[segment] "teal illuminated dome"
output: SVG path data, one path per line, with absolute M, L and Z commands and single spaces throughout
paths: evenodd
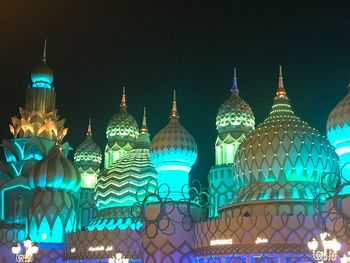
M 61 149 L 59 145 L 55 145 L 50 151 L 47 156 L 36 164 L 31 170 L 29 177 L 29 183 L 32 189 L 49 190 L 60 190 L 68 192 L 75 192 L 79 190 L 80 186 L 81 177 L 79 172 L 75 165 L 66 157 L 63 154 Z
M 321 135 L 317 130 L 313 128 L 296 116 L 292 110 L 283 85 L 282 73 L 280 68 L 279 85 L 271 112 L 266 120 L 250 133 L 246 140 L 242 142 L 238 150 L 235 161 L 235 168 L 241 188 L 236 193 L 232 202 L 239 202 L 255 200 L 278 199 L 314 199 L 321 177 L 324 173 L 331 172 L 336 172 L 338 168 L 337 157 L 333 149 L 324 136 Z
M 350 130 L 350 91 L 336 106 L 331 112 L 328 118 L 327 123 L 327 134 L 328 138 L 331 143 L 339 152 L 339 154 L 349 151 L 348 144 L 350 144 L 350 136 L 349 138 Z
M 33 70 L 31 74 L 31 79 L 33 83 L 33 87 L 44 88 L 51 88 L 51 85 L 54 79 L 54 75 L 52 70 L 50 69 L 46 63 L 46 39 L 45 42 L 42 60 L 40 64 L 35 68 Z
M 244 100 L 240 98 L 237 83 L 236 71 L 235 69 L 234 74 L 233 84 L 231 90 L 231 97 L 224 102 L 220 107 L 217 114 L 216 119 L 216 127 L 219 134 L 221 134 L 234 131 L 239 133 L 244 132 L 248 132 L 254 128 L 255 122 L 255 118 L 251 108 Z
M 175 92 L 174 95 L 173 106 L 171 114 L 169 118 L 170 120 L 168 124 L 160 131 L 156 134 L 152 140 L 150 147 L 152 160 L 155 164 L 157 168 L 159 163 L 167 162 L 167 159 L 176 162 L 181 162 L 188 163 L 189 166 L 192 166 L 196 160 L 197 156 L 197 146 L 195 141 L 192 135 L 180 124 L 178 115 L 176 107 L 176 103 Z
M 126 101 L 125 96 L 125 89 L 123 86 L 123 91 L 122 100 L 119 112 L 114 115 L 113 115 L 108 124 L 106 132 L 107 138 L 109 140 L 119 138 L 123 138 L 132 140 L 136 140 L 138 138 L 139 132 L 137 123 L 133 117 L 127 111 Z
M 102 161 L 102 156 L 101 151 L 98 145 L 93 141 L 92 137 L 91 124 L 91 120 L 89 120 L 89 124 L 86 139 L 78 146 L 74 155 L 74 162 L 79 165 L 82 165 L 90 163 L 94 163 L 100 165 Z

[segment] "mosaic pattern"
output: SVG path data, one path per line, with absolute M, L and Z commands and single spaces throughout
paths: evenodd
M 305 122 L 296 117 L 290 107 L 288 98 L 284 95 L 275 96 L 276 98 L 269 117 L 254 131 L 250 133 L 248 137 L 241 145 L 236 156 L 236 172 L 241 186 L 259 182 L 264 183 L 272 182 L 295 181 L 318 182 L 320 179 L 320 175 L 326 172 L 336 172 L 338 168 L 337 157 L 333 149 L 324 137 L 320 135 L 318 131 L 312 128 Z
M 231 97 L 222 104 L 219 109 L 216 118 L 216 128 L 219 133 L 229 132 L 233 130 L 243 132 L 247 132 L 254 129 L 255 122 L 255 118 L 253 113 L 249 105 L 242 99 L 240 97 L 238 92 L 232 92 Z
M 327 131 L 338 128 L 338 127 L 342 127 L 345 125 L 350 126 L 350 114 L 349 116 L 350 110 L 350 93 L 348 93 L 336 106 L 331 112 L 328 118 L 327 123 Z
M 138 126 L 137 123 L 133 117 L 127 112 L 126 107 L 121 107 L 119 112 L 114 115 L 113 115 L 108 124 L 106 133 L 107 137 L 109 140 L 113 138 L 119 137 L 124 138 L 132 138 L 136 140 L 138 136 L 139 132 Z

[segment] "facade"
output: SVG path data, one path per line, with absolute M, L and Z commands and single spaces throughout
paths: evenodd
M 93 141 L 92 124 L 90 119 L 85 137 L 75 150 L 72 162 L 67 156 L 70 149 L 68 142 L 63 142 L 67 129 L 57 114 L 53 73 L 47 64 L 45 43 L 42 61 L 31 73 L 32 82 L 27 89 L 25 107 L 20 109 L 20 117 L 13 117 L 9 128 L 14 137 L 2 141 L 5 158 L 0 164 L 0 262 L 14 262 L 15 258 L 10 249 L 29 238 L 40 248 L 35 256 L 36 262 L 110 262 L 126 258 L 131 262 L 247 262 L 314 262 L 306 244 L 325 230 L 342 242 L 342 253 L 349 248 L 350 205 L 349 194 L 349 133 L 350 119 L 348 94 L 330 113 L 327 123 L 327 139 L 294 113 L 284 85 L 281 66 L 279 72 L 277 88 L 269 116 L 256 127 L 253 109 L 240 97 L 235 69 L 230 97 L 219 107 L 216 119 L 217 137 L 215 145 L 215 161 L 208 174 L 209 188 L 206 192 L 199 182 L 189 182 L 189 173 L 197 159 L 198 151 L 194 137 L 181 125 L 175 90 L 173 98 L 168 123 L 150 139 L 145 109 L 140 128 L 135 118 L 128 113 L 124 87 L 119 111 L 108 122 L 106 133 L 107 141 L 103 155 L 100 147 Z

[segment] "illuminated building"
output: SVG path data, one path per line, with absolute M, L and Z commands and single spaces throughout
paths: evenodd
M 306 246 L 326 228 L 331 234 L 341 238 L 342 246 L 349 245 L 350 240 L 345 226 L 350 226 L 350 215 L 344 216 L 332 208 L 322 212 L 317 208 L 326 209 L 334 202 L 349 211 L 349 200 L 346 189 L 338 190 L 341 183 L 348 183 L 348 130 L 350 124 L 348 94 L 331 112 L 327 124 L 328 140 L 306 122 L 300 119 L 293 111 L 283 83 L 282 68 L 279 73 L 278 86 L 270 113 L 264 121 L 256 127 L 253 110 L 239 95 L 236 72 L 234 74 L 231 96 L 219 106 L 216 118 L 217 137 L 215 147 L 215 163 L 209 171 L 209 192 L 205 192 L 199 182 L 189 182 L 189 174 L 197 158 L 198 151 L 195 139 L 180 123 L 175 92 L 168 124 L 150 140 L 145 110 L 140 128 L 134 118 L 127 112 L 125 90 L 123 89 L 120 109 L 110 120 L 107 126 L 107 144 L 103 155 L 98 145 L 93 140 L 91 121 L 88 126 L 87 133 L 75 150 L 74 163 L 68 159 L 69 144 L 62 141 L 67 131 L 57 114 L 53 73 L 47 65 L 45 46 L 41 63 L 32 73 L 32 84 L 27 88 L 25 107 L 20 109 L 20 118 L 13 117 L 10 128 L 14 138 L 3 140 L 5 160 L 0 163 L 0 262 L 13 262 L 14 257 L 10 249 L 29 237 L 39 249 L 35 257 L 39 262 L 107 262 L 110 257 L 128 258 L 132 262 L 248 262 L 312 262 L 312 253 Z M 339 180 L 339 167 L 345 165 L 344 178 Z M 336 195 L 346 197 L 337 203 Z M 327 193 L 320 198 L 322 191 Z
M 123 91 L 121 103 L 119 112 L 113 115 L 108 124 L 106 132 L 107 140 L 107 144 L 105 150 L 104 168 L 106 169 L 116 161 L 120 159 L 123 155 L 132 149 L 138 137 L 139 132 L 137 124 L 134 118 L 127 111 L 126 96 L 125 91 L 125 87 L 123 87 Z
M 218 132 L 215 147 L 215 165 L 211 167 L 208 178 L 210 194 L 210 202 L 212 205 L 210 208 L 210 216 L 215 218 L 218 214 L 218 208 L 224 205 L 232 198 L 233 194 L 238 188 L 238 183 L 234 169 L 234 159 L 239 146 L 246 137 L 246 134 L 254 129 L 255 121 L 254 115 L 249 105 L 244 100 L 240 98 L 237 82 L 236 69 L 234 69 L 234 74 L 230 98 L 225 101 L 219 108 L 216 118 L 216 128 Z

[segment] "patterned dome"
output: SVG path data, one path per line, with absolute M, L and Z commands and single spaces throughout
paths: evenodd
M 93 141 L 92 136 L 91 125 L 91 121 L 89 118 L 89 124 L 86 139 L 78 146 L 74 155 L 74 162 L 78 164 L 78 165 L 93 162 L 91 163 L 101 164 L 102 160 L 102 156 L 101 151 L 98 145 Z
M 344 145 L 348 144 L 350 140 L 349 136 L 350 130 L 350 91 L 337 105 L 331 112 L 328 118 L 327 125 L 327 135 L 329 140 L 336 148 L 340 148 Z
M 29 183 L 32 189 L 51 190 L 60 190 L 70 192 L 75 192 L 79 190 L 81 177 L 79 172 L 75 165 L 66 157 L 63 154 L 61 150 L 59 145 L 55 145 L 50 151 L 47 156 L 36 164 L 31 170 L 29 177 Z
M 253 113 L 250 107 L 244 100 L 240 98 L 237 84 L 236 69 L 234 72 L 233 84 L 231 90 L 231 97 L 224 102 L 220 107 L 217 114 L 216 119 L 216 127 L 219 134 L 228 132 L 233 131 L 237 131 L 246 132 L 254 129 L 255 122 L 255 118 Z
M 95 198 L 98 209 L 100 210 L 112 207 L 131 206 L 136 202 L 136 193 L 139 188 L 147 185 L 151 179 L 157 181 L 157 172 L 150 158 L 149 145 L 150 141 L 145 119 L 145 116 L 144 119 L 139 138 L 134 149 L 131 150 L 118 161 L 113 164 L 101 174 L 98 177 Z
M 114 115 L 113 115 L 108 124 L 106 132 L 107 138 L 108 140 L 120 137 L 123 138 L 127 138 L 135 140 L 138 138 L 138 134 L 139 134 L 137 122 L 135 120 L 127 111 L 126 101 L 125 96 L 125 89 L 123 86 L 123 90 L 122 101 L 120 107 L 120 111 Z
M 168 124 L 160 131 L 155 135 L 151 143 L 150 147 L 152 160 L 157 163 L 157 159 L 163 159 L 164 155 L 168 155 L 173 154 L 181 161 L 188 162 L 191 166 L 196 161 L 197 155 L 197 146 L 195 141 L 192 135 L 180 124 L 178 115 L 176 107 L 176 101 L 175 94 L 174 92 L 173 108 L 171 114 L 169 118 L 170 120 Z
M 283 86 L 282 74 L 280 73 L 279 87 L 269 117 L 254 131 L 250 133 L 248 138 L 241 144 L 237 153 L 235 169 L 241 187 L 257 183 L 270 183 L 277 182 L 281 183 L 290 182 L 298 182 L 303 181 L 308 182 L 319 183 L 321 175 L 326 172 L 336 172 L 338 167 L 336 154 L 324 136 L 299 118 L 295 116 L 290 106 L 289 101 Z M 249 200 L 255 200 L 267 195 L 267 192 L 262 193 L 261 186 L 259 192 L 250 193 Z M 283 193 L 279 193 L 275 196 L 268 196 L 272 199 L 288 198 L 281 187 Z M 311 194 L 308 198 L 314 198 Z M 248 201 L 246 200 L 235 200 L 238 201 Z
M 51 85 L 54 79 L 54 75 L 52 70 L 47 66 L 46 61 L 46 39 L 45 42 L 42 60 L 40 64 L 33 70 L 31 74 L 31 78 L 33 83 L 33 87 L 47 88 L 51 88 Z

